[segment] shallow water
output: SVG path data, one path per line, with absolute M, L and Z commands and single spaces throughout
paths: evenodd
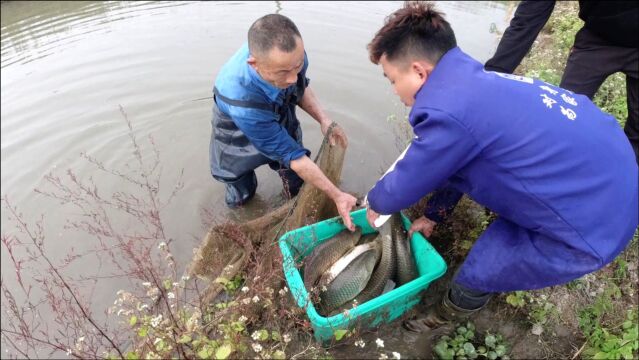
M 44 175 L 51 173 L 62 176 L 70 168 L 83 180 L 96 174 L 95 169 L 78 155 L 83 151 L 112 168 L 124 172 L 135 159 L 125 124 L 119 110 L 120 104 L 128 115 L 146 158 L 153 152 L 145 138 L 151 134 L 160 152 L 164 193 L 171 192 L 172 181 L 184 170 L 184 188 L 161 214 L 177 260 L 184 267 L 206 230 L 202 220 L 202 209 L 207 209 L 218 218 L 248 219 L 261 214 L 271 205 L 280 201 L 280 179 L 266 166 L 257 171 L 260 184 L 256 198 L 244 209 L 234 213 L 225 208 L 223 186 L 211 179 L 208 162 L 212 85 L 218 70 L 245 40 L 247 29 L 254 20 L 267 13 L 278 12 L 294 20 L 303 36 L 310 63 L 308 77 L 323 107 L 332 118 L 343 126 L 349 136 L 349 145 L 342 174 L 341 189 L 363 195 L 401 152 L 389 116 L 401 119 L 408 113 L 393 93 L 380 68 L 369 62 L 366 46 L 387 15 L 401 6 L 399 2 L 24 2 L 7 1 L 1 3 L 1 191 L 31 222 L 44 214 L 49 253 L 53 258 L 61 258 L 73 247 L 80 252 L 92 246 L 86 235 L 62 229 L 66 220 L 78 216 L 77 210 L 33 192 L 34 188 L 47 188 Z M 456 33 L 459 47 L 480 61 L 486 61 L 496 48 L 499 32 L 505 30 L 512 8 L 507 2 L 444 2 L 437 4 L 446 14 Z M 128 286 L 120 281 L 106 280 L 96 289 L 94 305 L 98 310 L 113 302 L 115 290 Z M 306 148 L 316 152 L 322 142 L 318 124 L 300 110 Z M 137 190 L 115 178 L 94 178 L 104 192 Z M 2 254 L 2 276 L 9 284 L 12 280 L 13 269 L 4 248 Z M 12 225 L 4 208 L 2 214 L 2 232 L 11 231 Z M 87 269 L 79 266 L 70 269 L 71 275 L 83 274 Z M 117 225 L 126 227 L 128 219 L 120 219 Z

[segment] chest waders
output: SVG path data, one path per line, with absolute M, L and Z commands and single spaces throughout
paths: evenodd
M 210 145 L 210 158 L 211 174 L 216 180 L 224 183 L 226 188 L 225 202 L 230 207 L 242 206 L 254 196 L 257 186 L 257 179 L 254 170 L 260 166 L 268 164 L 270 168 L 277 172 L 283 182 L 284 192 L 289 198 L 296 196 L 303 183 L 302 179 L 292 170 L 280 162 L 269 158 L 260 152 L 256 148 L 233 121 L 231 117 L 221 111 L 215 104 L 213 108 L 212 126 L 213 130 Z M 282 104 L 253 101 L 237 100 L 228 98 L 219 93 L 218 89 L 214 88 L 214 102 L 222 101 L 229 105 L 233 106 L 270 111 L 278 114 L 280 124 L 297 143 L 302 144 L 302 131 L 295 113 L 296 106 L 302 98 L 308 82 L 304 73 L 299 73 L 296 85 L 285 90 Z

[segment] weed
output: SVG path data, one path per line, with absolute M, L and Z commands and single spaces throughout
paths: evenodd
M 475 325 L 471 322 L 457 326 L 454 333 L 455 334 L 442 336 L 433 349 L 436 356 L 441 359 L 471 359 L 484 358 L 493 360 L 496 359 L 509 359 L 508 352 L 508 347 L 500 334 L 492 334 L 488 332 L 479 338 L 475 332 Z
M 619 324 L 608 324 L 611 322 L 607 319 L 614 307 L 613 301 L 621 297 L 620 290 L 614 283 L 610 282 L 604 293 L 597 297 L 593 304 L 583 309 L 579 315 L 579 326 L 587 340 L 587 346 L 584 351 L 584 355 L 597 359 L 632 359 L 637 357 L 637 350 L 639 350 L 639 325 L 637 325 L 637 307 L 634 306 L 627 310 L 625 319 Z
M 533 333 L 536 335 L 540 335 L 544 325 L 548 323 L 550 319 L 554 319 L 558 314 L 556 307 L 553 303 L 548 300 L 548 296 L 545 294 L 541 294 L 537 295 L 533 292 L 523 291 L 516 291 L 506 295 L 506 302 L 515 308 L 524 309 L 528 320 L 533 326 Z

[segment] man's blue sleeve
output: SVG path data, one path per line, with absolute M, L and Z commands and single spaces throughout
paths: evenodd
M 403 157 L 394 164 L 394 168 L 383 176 L 368 194 L 367 198 L 371 209 L 380 214 L 391 214 L 407 208 L 429 193 L 442 186 L 446 180 L 475 157 L 480 151 L 479 146 L 463 124 L 444 112 L 426 108 L 414 109 L 412 118 L 416 119 L 414 129 L 417 136 L 410 144 Z
M 256 148 L 260 152 L 270 159 L 281 162 L 288 168 L 290 168 L 290 162 L 305 155 L 310 155 L 310 151 L 297 142 L 288 133 L 278 122 L 278 118 L 276 114 L 268 111 L 230 106 L 226 107 L 227 112 L 238 127 L 246 136 Z

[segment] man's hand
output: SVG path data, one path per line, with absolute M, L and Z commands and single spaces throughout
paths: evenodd
M 338 143 L 345 148 L 348 146 L 348 140 L 346 135 L 342 127 L 336 124 L 333 128 L 329 137 L 329 144 L 334 147 Z M 322 135 L 326 136 L 328 130 L 333 122 L 331 121 L 324 121 L 321 126 Z
M 342 218 L 345 226 L 351 231 L 355 231 L 355 226 L 352 221 L 350 214 L 350 212 L 355 205 L 357 199 L 353 196 L 347 193 L 339 191 L 341 192 L 333 199 L 336 205 L 338 212 Z
M 432 234 L 434 227 L 437 223 L 429 219 L 423 216 L 414 221 L 409 229 L 408 233 L 409 239 L 415 231 L 421 232 L 425 237 L 429 237 Z
M 290 168 L 299 175 L 303 179 L 325 193 L 331 199 L 335 202 L 338 211 L 344 222 L 344 225 L 351 231 L 355 231 L 355 227 L 350 216 L 350 212 L 355 205 L 357 201 L 355 197 L 342 191 L 338 188 L 329 180 L 318 166 L 307 156 L 303 156 L 290 162 Z
M 374 223 L 375 221 L 380 215 L 373 210 L 369 207 L 367 207 L 366 217 L 368 222 L 370 226 L 374 229 L 376 228 Z

